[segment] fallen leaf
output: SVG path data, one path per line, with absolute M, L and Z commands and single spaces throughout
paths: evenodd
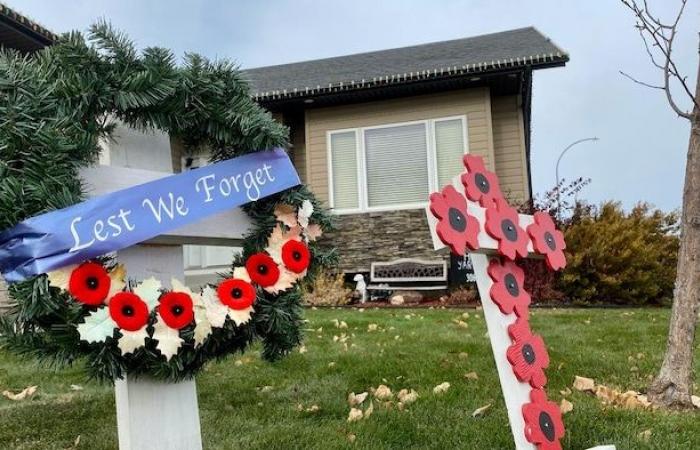
M 267 385 L 260 387 L 258 392 L 265 393 L 269 392 L 273 390 L 273 386 Z
M 353 407 L 362 404 L 368 396 L 368 392 L 364 392 L 359 394 L 354 394 L 356 393 L 352 392 L 348 395 L 348 399 L 347 399 L 349 406 Z
M 418 399 L 418 395 L 416 391 L 412 389 L 408 390 L 409 389 L 403 389 L 398 392 L 397 397 L 400 402 L 405 405 L 410 404 L 414 402 Z
M 561 390 L 559 391 L 562 396 L 567 396 L 571 394 L 572 393 L 571 389 L 567 387 L 563 390 Z
M 433 393 L 436 394 L 441 394 L 447 391 L 450 387 L 450 383 L 448 382 L 443 382 L 433 388 Z
M 481 416 L 485 414 L 487 410 L 489 410 L 491 406 L 491 404 L 488 404 L 476 409 L 472 414 L 472 417 L 477 417 Z
M 71 390 L 74 391 L 82 391 L 84 388 L 82 386 L 74 384 L 71 384 L 70 387 Z
M 7 390 L 2 392 L 3 396 L 4 396 L 10 400 L 16 401 L 20 401 L 33 396 L 38 388 L 35 384 L 34 386 L 29 386 L 24 389 L 20 392 L 16 394 L 12 392 Z
M 78 435 L 75 439 L 73 444 L 73 448 L 77 448 L 79 445 L 81 441 L 81 435 Z
M 352 408 L 349 413 L 347 420 L 347 422 L 353 422 L 358 421 L 363 418 L 363 413 L 360 409 L 354 408 Z
M 652 431 L 650 428 L 639 433 L 638 436 L 641 439 L 645 441 L 647 441 L 650 439 L 652 432 Z
M 573 409 L 573 403 L 572 403 L 566 399 L 562 399 L 560 405 L 560 409 L 562 414 L 565 414 L 572 411 Z
M 379 400 L 388 400 L 392 398 L 393 394 L 391 390 L 388 386 L 382 384 L 382 385 L 378 386 L 376 390 L 373 393 L 374 397 L 378 399 Z
M 313 413 L 318 412 L 320 409 L 321 408 L 317 405 L 315 404 L 305 409 L 306 412 Z
M 455 322 L 458 326 L 458 327 L 466 329 L 470 326 L 465 322 L 461 320 L 459 320 Z
M 370 332 L 377 331 L 378 327 L 378 325 L 374 323 L 368 325 L 368 332 Z
M 347 439 L 350 443 L 354 443 L 356 440 L 356 435 L 351 433 L 347 435 Z
M 372 401 L 371 400 L 369 405 L 364 412 L 364 419 L 366 419 L 371 416 L 374 410 L 374 405 Z
M 464 374 L 464 378 L 470 380 L 476 380 L 479 378 L 477 373 L 473 371 Z
M 692 403 L 696 408 L 700 408 L 700 396 L 693 395 L 691 398 Z
M 306 352 L 308 351 L 305 345 L 301 345 L 298 350 L 300 354 L 308 353 Z
M 464 352 L 460 352 L 462 353 L 459 353 L 459 359 L 467 359 L 468 357 L 468 353 Z
M 586 391 L 593 392 L 595 389 L 595 383 L 593 379 L 584 377 L 576 376 L 573 385 L 574 389 L 581 391 Z

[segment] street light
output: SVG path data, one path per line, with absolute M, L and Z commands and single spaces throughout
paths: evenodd
M 600 139 L 596 137 L 591 137 L 587 138 L 584 138 L 573 142 L 564 149 L 560 154 L 557 161 L 555 170 L 556 174 L 556 182 L 557 206 L 557 211 L 558 219 L 561 220 L 561 213 L 560 190 L 559 165 L 562 158 L 567 151 L 576 145 L 583 142 L 590 141 L 597 141 Z

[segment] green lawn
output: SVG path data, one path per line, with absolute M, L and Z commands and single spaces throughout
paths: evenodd
M 263 363 L 255 352 L 211 366 L 197 379 L 205 449 L 332 449 L 341 448 L 386 449 L 424 448 L 509 449 L 513 448 L 506 415 L 481 311 L 469 311 L 468 329 L 452 323 L 463 310 L 328 310 L 307 311 L 306 353 L 296 352 L 277 364 Z M 562 397 L 559 391 L 571 385 L 575 375 L 589 376 L 614 388 L 642 390 L 660 363 L 669 310 L 534 310 L 532 327 L 545 337 L 551 357 L 548 392 L 556 402 Z M 0 390 L 19 390 L 34 383 L 40 388 L 32 399 L 16 403 L 0 397 L 0 449 L 71 449 L 78 434 L 81 438 L 78 449 L 114 449 L 117 445 L 114 401 L 111 387 L 86 382 L 78 368 L 55 373 L 0 353 Z M 581 449 L 612 442 L 620 449 L 681 449 L 700 448 L 700 414 L 633 411 L 605 408 L 593 397 L 576 391 L 568 396 L 575 409 L 565 416 L 567 431 L 564 448 Z M 347 394 L 352 391 L 358 393 L 385 383 L 393 389 L 414 388 L 421 397 L 404 411 L 386 409 L 375 404 L 374 414 L 366 420 L 347 424 Z M 443 395 L 432 394 L 433 387 L 447 380 L 452 387 Z M 490 402 L 492 406 L 483 417 L 472 418 L 473 410 Z M 298 411 L 298 405 L 320 407 L 317 412 Z M 336 329 L 333 319 L 346 321 L 349 329 Z M 478 380 L 464 379 L 465 372 L 477 372 Z M 696 353 L 696 373 L 700 373 L 700 348 Z M 348 336 L 345 344 L 332 338 L 344 333 Z M 649 428 L 652 435 L 646 440 L 638 435 Z M 368 332 L 368 324 L 378 324 L 379 331 Z M 84 390 L 71 390 L 72 383 L 83 386 Z

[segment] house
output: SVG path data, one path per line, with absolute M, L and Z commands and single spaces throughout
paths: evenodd
M 337 216 L 337 230 L 326 237 L 339 250 L 341 268 L 345 273 L 368 272 L 372 262 L 387 261 L 403 257 L 435 259 L 424 210 L 429 195 L 461 172 L 461 156 L 467 152 L 483 156 L 489 168 L 498 174 L 504 191 L 513 205 L 530 199 L 532 189 L 530 163 L 532 80 L 534 70 L 564 66 L 569 56 L 535 28 L 529 27 L 480 36 L 395 49 L 245 70 L 253 86 L 255 99 L 290 128 L 293 160 L 302 179 Z
M 371 263 L 405 257 L 435 259 L 424 211 L 428 196 L 461 171 L 461 156 L 466 153 L 480 154 L 500 177 L 503 191 L 515 204 L 531 197 L 530 160 L 530 117 L 533 70 L 564 66 L 569 56 L 536 29 L 530 27 L 474 37 L 296 63 L 248 69 L 243 72 L 253 86 L 253 97 L 290 128 L 291 154 L 301 178 L 337 216 L 337 231 L 327 234 L 325 241 L 339 249 L 340 269 L 348 274 L 368 272 Z M 207 155 L 182 155 L 177 143 L 160 134 L 145 135 L 125 128 L 117 130 L 116 143 L 106 144 L 101 164 L 179 172 L 206 163 Z M 28 53 L 54 42 L 56 35 L 0 3 L 0 44 Z M 234 248 L 185 246 L 187 284 L 202 284 L 228 268 Z M 153 151 L 146 153 L 140 151 L 145 145 Z

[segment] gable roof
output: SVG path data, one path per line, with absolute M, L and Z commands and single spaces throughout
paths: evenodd
M 272 66 L 248 69 L 243 71 L 251 83 L 254 96 L 257 100 L 268 100 L 315 95 L 345 90 L 358 89 L 397 83 L 461 76 L 474 73 L 512 70 L 527 67 L 534 69 L 564 65 L 569 59 L 567 54 L 547 37 L 533 27 L 512 30 L 479 36 L 393 49 Z
M 59 38 L 56 34 L 29 18 L 0 2 L 0 44 L 7 48 L 12 48 L 24 52 L 28 52 L 38 50 L 54 43 Z

